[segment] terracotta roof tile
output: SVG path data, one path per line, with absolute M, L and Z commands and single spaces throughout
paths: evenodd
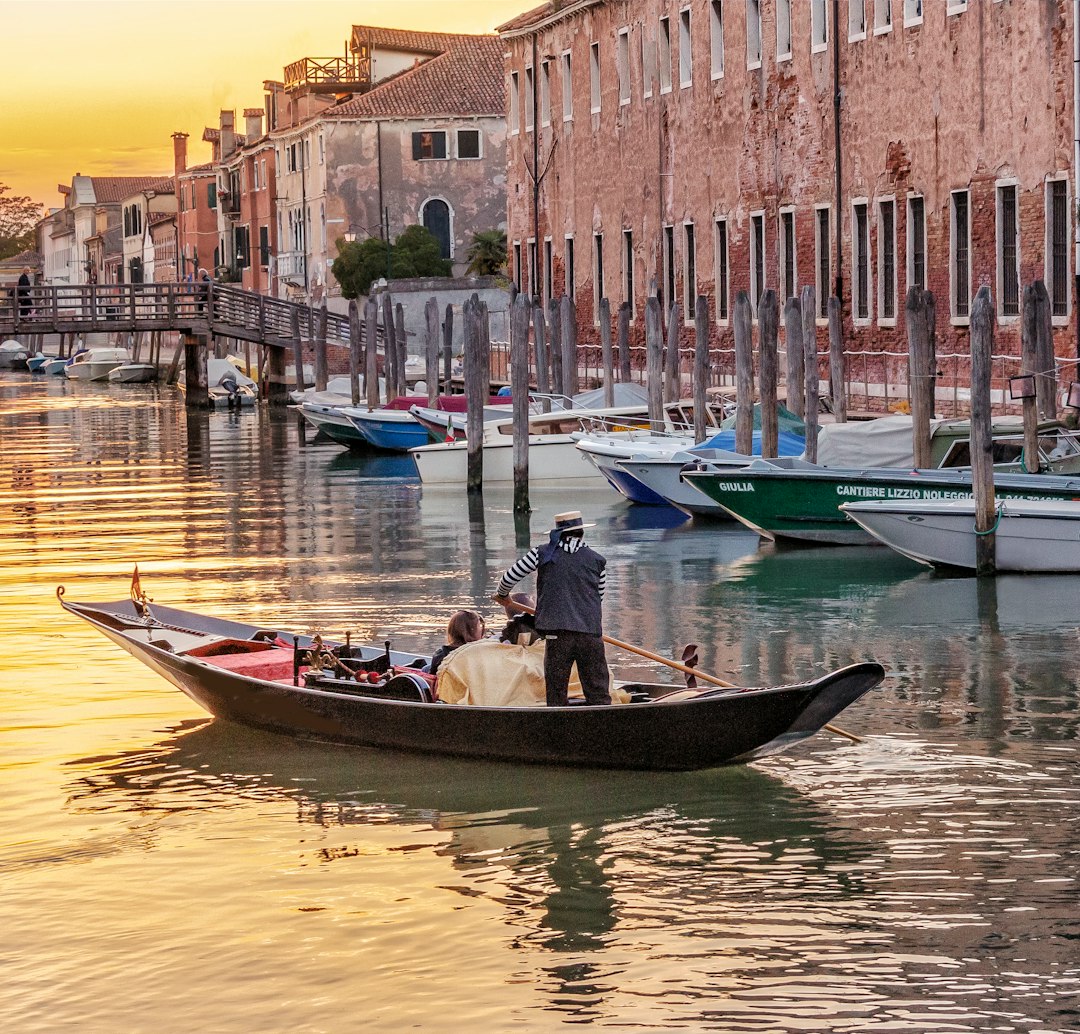
M 116 203 L 138 192 L 152 188 L 154 185 L 163 182 L 160 175 L 141 177 L 89 177 L 93 187 L 95 200 L 100 204 Z
M 421 37 L 429 43 L 439 40 L 445 50 L 411 68 L 378 83 L 368 92 L 319 114 L 321 118 L 409 117 L 504 115 L 506 108 L 503 55 L 504 45 L 497 36 L 458 35 L 425 33 L 408 33 L 403 30 L 378 30 L 394 37 Z
M 521 14 L 498 26 L 496 31 L 500 33 L 512 33 L 529 28 L 535 24 L 557 17 L 564 11 L 571 13 L 576 9 L 590 6 L 604 0 L 548 0 L 544 3 Z
M 462 38 L 460 34 L 427 32 L 363 25 L 353 25 L 351 39 L 353 47 L 362 42 L 381 49 L 434 54 L 441 53 L 450 48 L 453 40 Z

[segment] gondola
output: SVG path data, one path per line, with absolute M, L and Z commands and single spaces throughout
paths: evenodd
M 851 665 L 805 683 L 775 687 L 691 690 L 671 684 L 617 683 L 628 702 L 606 707 L 494 707 L 440 703 L 422 667 L 427 658 L 392 650 L 391 644 L 355 646 L 155 605 L 137 590 L 135 578 L 130 599 L 109 603 L 78 603 L 65 600 L 63 586 L 56 590 L 62 608 L 84 620 L 167 680 L 216 717 L 292 736 L 424 753 L 576 767 L 649 770 L 691 770 L 743 762 L 781 751 L 819 731 L 845 708 L 882 681 L 885 673 L 880 664 L 868 662 Z

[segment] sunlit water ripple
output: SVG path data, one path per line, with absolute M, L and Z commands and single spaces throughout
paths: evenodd
M 629 508 L 606 490 L 534 492 L 531 526 L 515 523 L 507 493 L 492 492 L 471 512 L 462 493 L 423 491 L 396 457 L 354 457 L 302 435 L 292 417 L 260 411 L 187 417 L 170 388 L 95 386 L 0 373 L 0 730 L 2 1030 L 128 1031 L 553 1030 L 574 1022 L 625 1031 L 1080 1031 L 1078 644 L 1075 578 L 1000 578 L 991 583 L 934 577 L 878 548 L 777 550 L 734 528 L 687 523 L 655 510 Z M 689 774 L 606 773 L 517 768 L 300 743 L 211 721 L 160 679 L 58 610 L 53 591 L 63 583 L 72 599 L 121 599 L 134 563 L 159 601 L 299 629 L 392 639 L 404 649 L 430 649 L 450 612 L 462 605 L 484 609 L 497 575 L 558 511 L 581 507 L 598 523 L 590 538 L 609 559 L 609 632 L 669 655 L 696 640 L 704 669 L 749 683 L 777 683 L 871 656 L 888 665 L 887 683 L 837 720 L 863 743 L 821 735 L 788 754 L 752 766 Z M 658 672 L 632 657 L 634 674 Z

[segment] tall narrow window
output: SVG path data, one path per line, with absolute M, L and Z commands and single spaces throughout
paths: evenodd
M 528 240 L 528 263 L 529 267 L 528 288 L 530 297 L 534 298 L 538 296 L 539 290 L 538 245 L 535 239 Z
M 746 0 L 747 65 L 748 69 L 758 68 L 761 64 L 762 48 L 761 0 Z
M 598 42 L 593 42 L 590 47 L 590 86 L 591 108 L 592 113 L 599 113 L 601 109 L 600 55 Z
M 884 320 L 896 320 L 896 239 L 895 200 L 887 199 L 879 202 L 878 262 L 879 272 L 879 319 Z
M 534 69 L 526 65 L 524 82 L 525 94 L 524 100 L 525 108 L 525 129 L 527 133 L 534 128 L 535 118 Z
M 998 186 L 997 200 L 998 245 L 997 249 L 998 291 L 1001 317 L 1018 316 L 1020 311 L 1019 267 L 1019 239 L 1017 189 L 1015 184 Z
M 623 29 L 618 32 L 617 43 L 617 69 L 620 104 L 629 104 L 631 97 L 631 83 L 629 37 L 629 29 Z
M 643 25 L 640 34 L 640 44 L 643 87 L 643 97 L 647 99 L 653 97 L 653 81 L 655 76 L 656 50 L 652 40 L 647 39 Z
M 968 191 L 962 190 L 951 193 L 951 259 L 952 315 L 957 318 L 967 318 L 970 313 L 970 249 L 969 196 Z
M 853 316 L 858 321 L 865 321 L 870 319 L 870 268 L 869 245 L 869 224 L 868 205 L 864 202 L 853 203 L 853 231 L 852 250 L 854 281 Z
M 634 261 L 633 240 L 633 235 L 631 230 L 624 230 L 623 235 L 624 299 L 630 306 L 631 313 L 633 313 L 635 305 Z
M 671 45 L 670 22 L 667 16 L 659 19 L 658 52 L 658 69 L 660 93 L 670 92 L 672 88 L 672 54 Z
M 546 238 L 544 242 L 543 263 L 543 300 L 545 303 L 553 297 L 553 274 L 552 251 L 552 242 L 551 238 Z
M 573 89 L 571 53 L 568 49 L 562 56 L 562 80 L 561 85 L 563 117 L 564 122 L 573 120 Z
M 924 198 L 919 196 L 909 198 L 908 203 L 907 251 L 908 287 L 915 286 L 923 290 L 926 286 L 926 272 L 925 215 Z
M 726 219 L 717 219 L 715 224 L 716 230 L 714 267 L 715 273 L 716 316 L 719 321 L 726 322 L 729 318 L 729 247 L 728 224 Z
M 828 315 L 828 300 L 831 288 L 830 216 L 829 207 L 821 207 L 816 210 L 816 230 L 815 234 L 816 256 L 816 286 L 818 319 L 826 319 Z
M 514 260 L 514 282 L 519 292 L 522 291 L 525 283 L 522 273 L 522 251 L 520 242 L 514 242 L 513 248 Z
M 722 78 L 724 74 L 724 47 L 723 24 L 723 0 L 711 0 L 710 9 L 711 55 L 711 78 L 716 79 Z
M 691 221 L 684 225 L 685 263 L 684 294 L 684 318 L 691 323 L 694 318 L 697 291 L 696 268 L 696 250 L 695 227 Z
M 785 210 L 780 212 L 780 285 L 782 292 L 780 303 L 781 309 L 787 300 L 795 296 L 797 289 L 795 227 L 795 214 L 793 210 Z
M 891 31 L 892 25 L 892 6 L 893 0 L 874 0 L 874 28 L 875 34 L 879 34 Z
M 751 214 L 750 224 L 751 232 L 750 248 L 751 304 L 753 312 L 756 318 L 761 295 L 765 287 L 765 252 L 764 213 Z
M 827 0 L 811 0 L 811 32 L 812 52 L 819 52 L 826 49 L 828 41 L 828 15 Z
M 551 119 L 551 86 L 550 61 L 545 60 L 541 63 L 540 80 L 540 117 L 541 125 L 545 127 L 550 125 Z
M 565 281 L 564 288 L 565 293 L 572 299 L 576 298 L 575 239 L 569 234 L 565 239 L 564 268 L 564 277 Z
M 513 71 L 510 76 L 509 89 L 509 124 L 511 134 L 517 134 L 520 130 L 520 89 L 519 74 Z
M 680 35 L 679 54 L 680 86 L 684 88 L 692 85 L 692 38 L 691 15 L 689 8 L 680 11 Z
M 904 27 L 914 25 L 921 24 L 923 20 L 923 0 L 902 0 L 904 7 Z
M 674 226 L 665 226 L 663 230 L 664 236 L 664 286 L 665 296 L 661 298 L 662 310 L 666 312 L 669 306 L 676 301 L 676 274 Z
M 792 0 L 776 0 L 776 31 L 777 43 L 776 48 L 778 60 L 786 60 L 792 56 L 792 33 L 791 28 Z
M 1051 313 L 1054 318 L 1067 318 L 1069 313 L 1069 222 L 1068 183 L 1063 178 L 1047 182 L 1047 271 L 1046 276 L 1051 298 Z
M 594 312 L 598 317 L 600 300 L 605 297 L 604 270 L 603 243 L 603 233 L 594 233 L 594 258 L 595 262 L 594 277 Z
M 866 32 L 866 0 L 849 0 L 848 15 L 848 26 L 849 40 L 856 40 L 865 38 Z

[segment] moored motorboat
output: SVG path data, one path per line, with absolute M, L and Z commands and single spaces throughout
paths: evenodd
M 951 500 L 878 500 L 844 503 L 841 509 L 871 535 L 904 556 L 929 566 L 975 570 L 979 533 L 975 529 L 975 499 Z M 1080 573 L 1080 500 L 1045 499 L 1031 500 L 1009 498 L 998 501 L 993 531 L 996 570 L 1005 572 Z
M 126 363 L 111 370 L 108 375 L 108 381 L 115 383 L 148 383 L 156 380 L 158 373 L 157 366 L 150 363 Z
M 9 339 L 0 343 L 0 369 L 8 369 L 12 370 L 25 368 L 28 355 L 28 349 L 15 339 Z
M 50 360 L 57 357 L 49 356 L 39 351 L 34 355 L 26 357 L 26 365 L 31 373 L 45 373 L 44 367 Z
M 236 364 L 228 359 L 213 357 L 207 360 L 207 391 L 209 404 L 215 408 L 224 408 L 235 409 L 253 406 L 258 400 L 258 384 L 241 371 Z M 186 394 L 187 388 L 186 375 L 178 381 L 178 387 L 182 394 Z
M 66 366 L 64 371 L 68 379 L 88 381 L 105 381 L 113 369 L 130 362 L 130 356 L 127 349 L 119 347 L 91 348 L 76 354 Z
M 281 631 L 150 604 L 133 583 L 131 600 L 97 604 L 68 602 L 57 589 L 63 609 L 80 617 L 217 717 L 293 736 L 419 752 L 584 767 L 687 770 L 740 762 L 780 751 L 824 728 L 838 713 L 882 681 L 885 669 L 873 662 L 854 664 L 801 684 L 777 687 L 692 690 L 678 686 L 633 682 L 617 684 L 627 702 L 605 707 L 489 706 L 441 701 L 432 693 L 431 678 L 418 669 L 425 659 L 383 646 L 344 646 Z

